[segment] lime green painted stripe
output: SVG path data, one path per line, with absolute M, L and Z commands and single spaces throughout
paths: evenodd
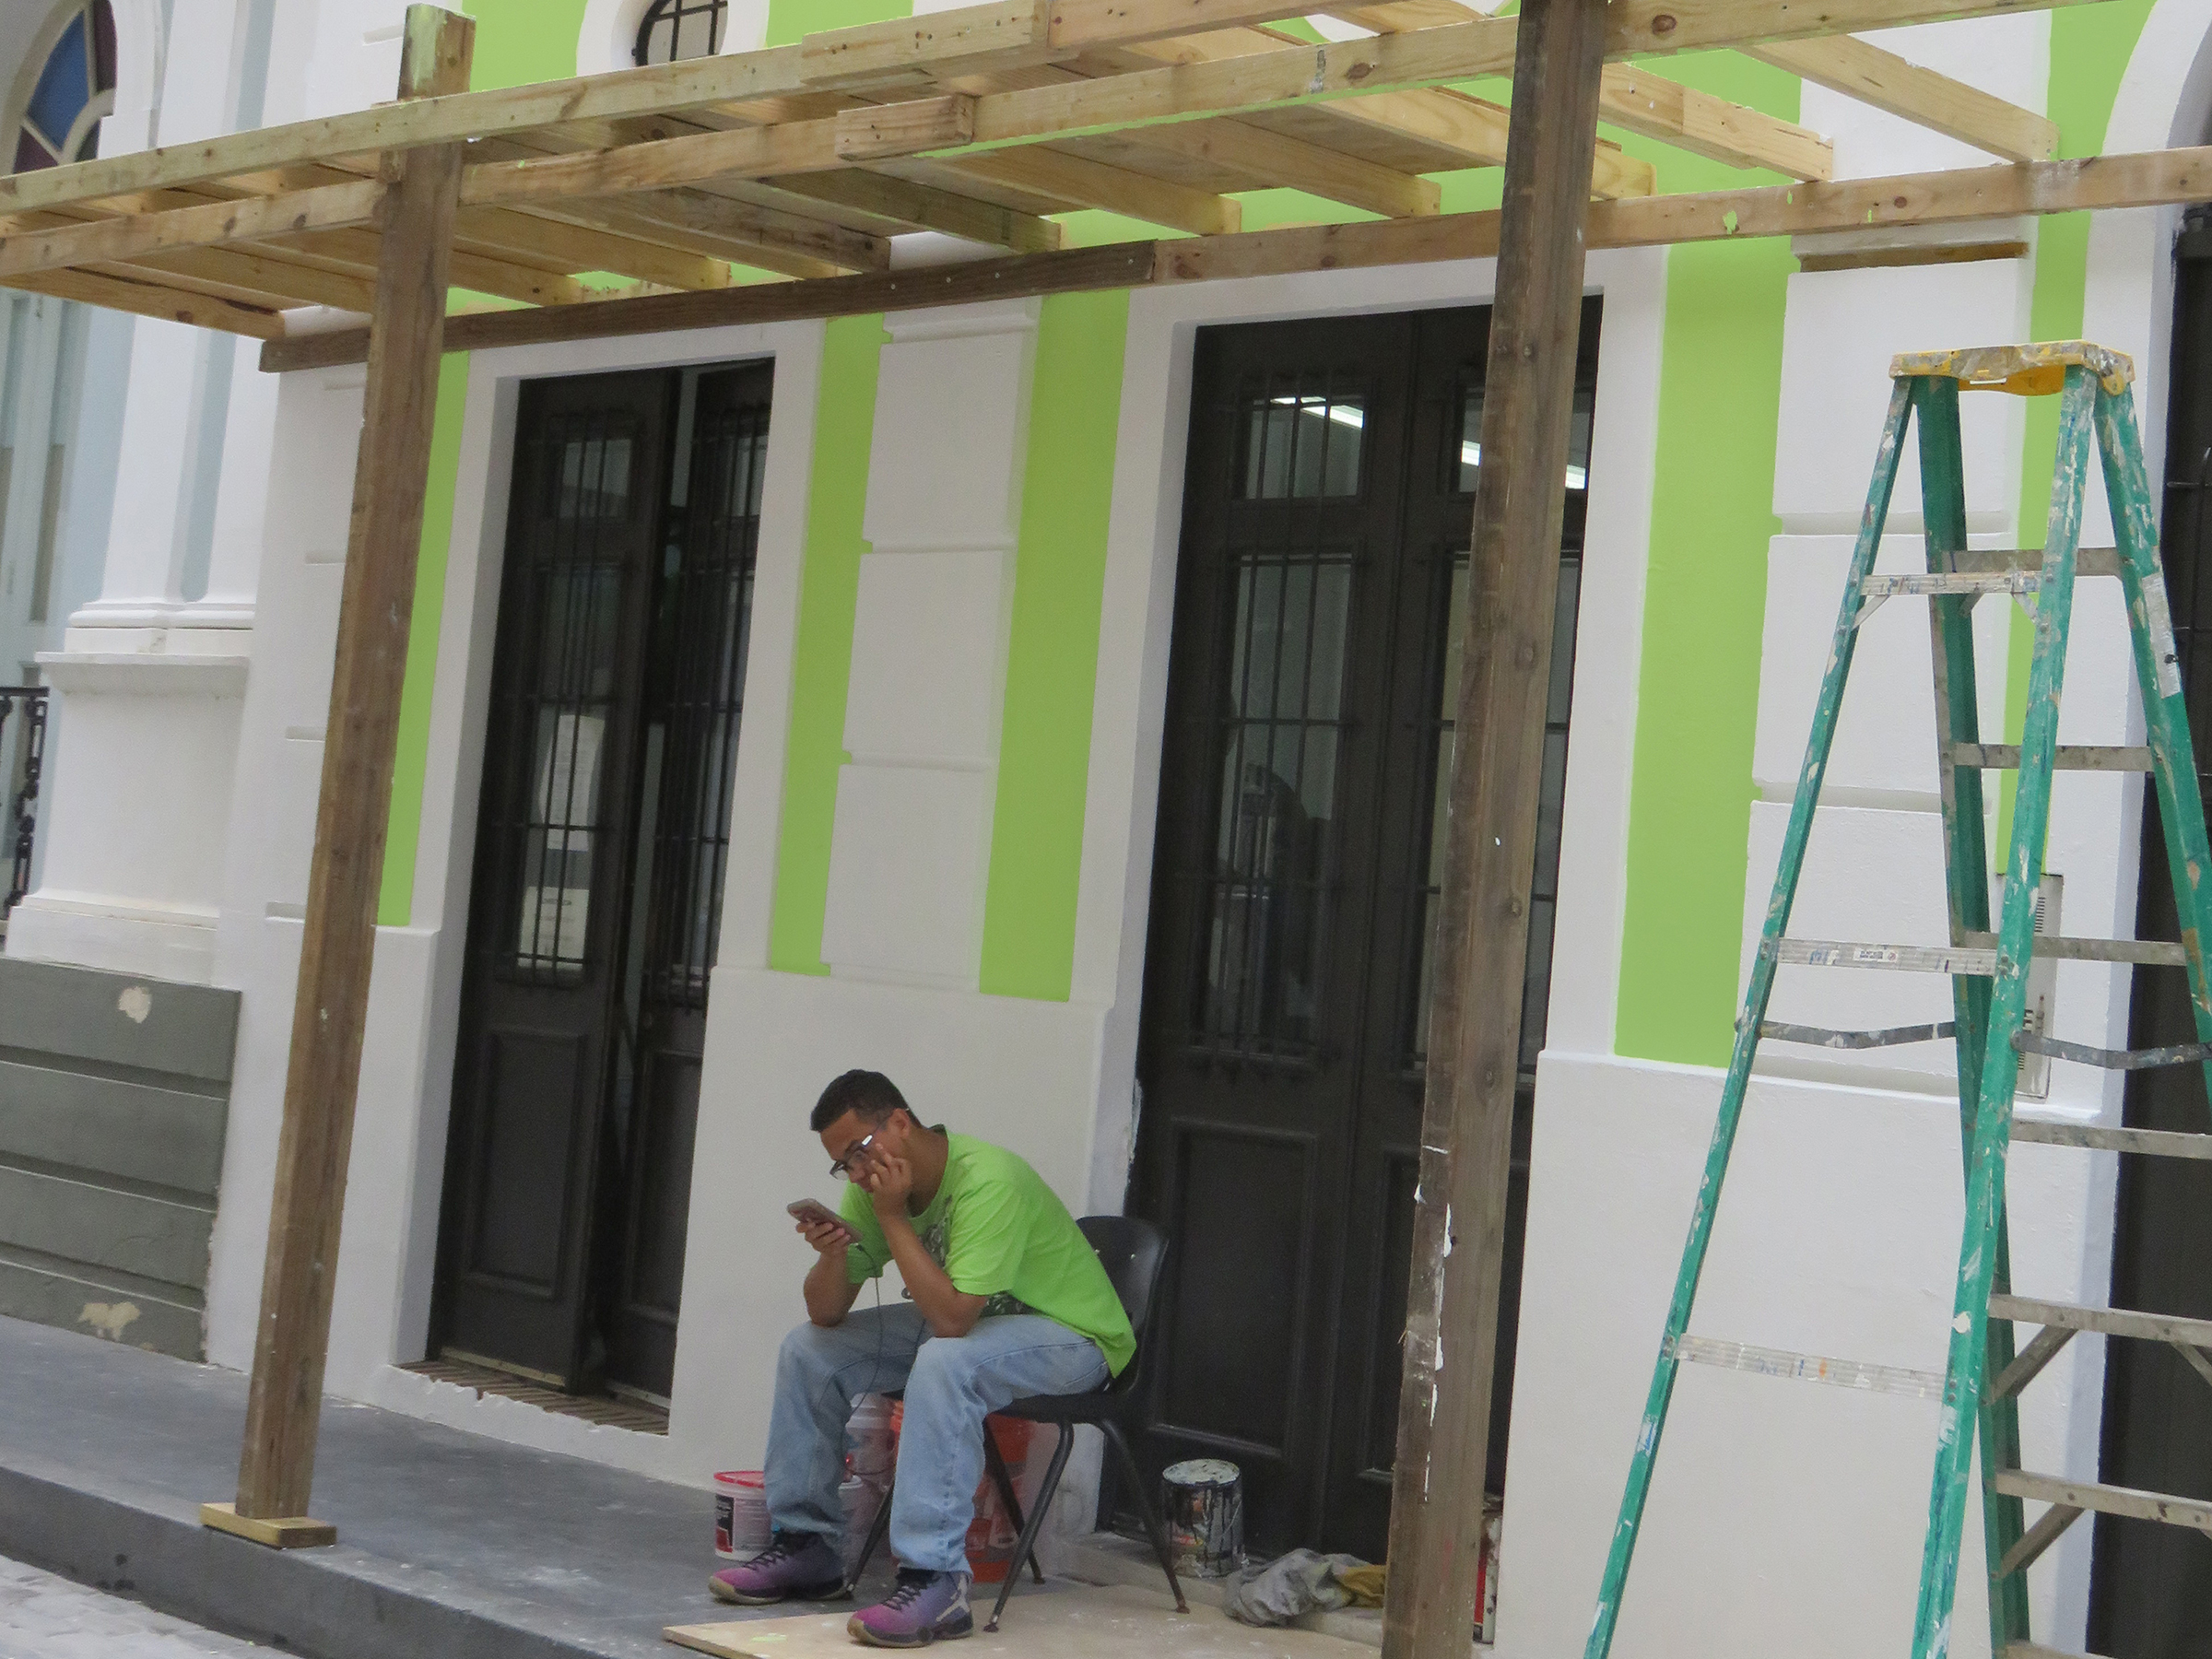
M 1070 994 L 1109 519 L 1128 312 L 1125 291 L 1050 297 L 1041 305 L 1018 555 L 980 980 L 985 993 L 1063 1001 Z
M 793 687 L 769 960 L 779 971 L 826 974 L 820 955 L 839 770 L 849 759 L 842 743 L 861 557 L 868 550 L 862 530 L 880 352 L 887 338 L 880 315 L 832 320 L 827 325 L 816 421 L 807 528 L 794 654 Z
M 1738 980 L 1769 542 L 1778 526 L 1771 512 L 1786 282 L 1794 264 L 1779 240 L 1735 244 L 1682 245 L 1670 249 L 1632 783 L 1616 1047 L 1621 1053 L 1697 1065 L 1726 1063 Z M 1700 55 L 1668 60 L 1667 75 L 1792 121 L 1798 115 L 1796 80 L 1743 59 Z M 1709 189 L 1758 180 L 1628 137 L 1625 147 L 1657 161 L 1668 190 Z M 1601 477 L 1607 458 L 1593 454 Z
M 468 379 L 468 354 L 448 354 L 441 362 L 400 711 L 392 795 L 377 917 L 380 925 L 396 926 L 408 924 L 419 843 L 423 796 L 428 763 L 429 736 Z

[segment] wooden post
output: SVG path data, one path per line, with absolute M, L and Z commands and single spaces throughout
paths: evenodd
M 1605 0 L 1527 0 L 1520 13 L 1482 430 L 1436 976 L 1430 1014 L 1425 1102 L 1390 1537 L 1385 1659 L 1466 1659 L 1475 1617 L 1526 943 L 1584 257 L 1584 224 L 1605 53 Z
M 458 144 L 387 153 L 370 357 L 260 1318 L 236 1505 L 206 1505 L 202 1521 L 276 1546 L 334 1542 L 335 1529 L 307 1521 L 382 863 L 443 330 L 451 241 L 463 157 Z M 404 100 L 466 90 L 475 31 L 470 19 L 423 4 L 407 9 L 399 96 Z

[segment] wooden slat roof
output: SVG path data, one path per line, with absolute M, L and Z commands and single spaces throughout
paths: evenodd
M 435 98 L 0 179 L 0 283 L 274 340 L 300 307 L 369 310 L 378 250 L 381 154 L 422 143 L 467 143 L 453 248 L 453 286 L 541 309 L 611 303 L 594 272 L 629 278 L 631 294 L 711 292 L 774 277 L 813 280 L 888 271 L 893 235 L 935 229 L 1018 256 L 1060 249 L 1063 215 L 1100 207 L 1167 231 L 1218 237 L 1240 229 L 1244 192 L 1287 186 L 1394 221 L 1439 215 L 1439 177 L 1502 161 L 1508 111 L 1453 86 L 1510 72 L 1516 25 L 1449 0 L 1391 0 L 1335 9 L 1377 36 L 1321 46 L 1270 25 L 1269 0 L 1009 0 L 809 37 L 798 44 L 558 83 Z M 2017 0 L 1834 0 L 1813 15 L 1793 0 L 1611 0 L 1609 53 L 1604 100 L 1604 119 L 1701 156 L 1817 182 L 1829 176 L 1829 147 L 1817 134 L 1666 80 L 1641 61 L 1688 48 L 1739 47 L 2017 160 L 2054 147 L 2049 122 L 1842 36 L 1844 31 L 2021 8 Z M 1602 143 L 1591 184 L 1596 201 L 1653 197 L 1667 171 Z

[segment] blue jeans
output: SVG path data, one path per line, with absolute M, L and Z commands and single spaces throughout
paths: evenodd
M 1109 1366 L 1096 1343 L 1038 1314 L 984 1318 L 961 1338 L 932 1337 L 920 1310 L 903 1303 L 853 1312 L 834 1328 L 804 1324 L 788 1334 L 781 1347 L 765 1470 L 766 1497 L 772 1525 L 782 1530 L 842 1537 L 843 1521 L 839 1488 L 844 1476 L 845 1430 L 855 1399 L 863 1394 L 905 1388 L 890 1535 L 893 1551 L 908 1568 L 967 1572 L 965 1542 L 984 1466 L 983 1418 L 1018 1397 L 1088 1392 L 1107 1382 Z

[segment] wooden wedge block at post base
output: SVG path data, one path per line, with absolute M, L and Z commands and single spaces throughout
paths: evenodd
M 335 1525 L 302 1516 L 270 1519 L 256 1519 L 239 1515 L 232 1502 L 210 1502 L 202 1504 L 199 1517 L 204 1526 L 228 1533 L 271 1548 L 283 1549 L 332 1546 L 338 1540 Z

